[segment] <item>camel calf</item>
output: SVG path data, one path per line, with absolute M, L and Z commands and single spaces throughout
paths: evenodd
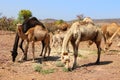
M 52 43 L 51 47 L 62 46 L 62 44 L 64 37 L 64 33 L 63 32 L 59 32 L 59 33 L 54 34 L 52 38 Z M 59 45 L 58 46 L 58 44 L 59 44 Z

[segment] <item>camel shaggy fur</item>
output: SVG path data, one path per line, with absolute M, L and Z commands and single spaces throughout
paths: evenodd
M 76 66 L 77 62 L 78 51 L 79 43 L 82 41 L 86 41 L 90 40 L 94 42 L 95 42 L 96 46 L 97 46 L 98 52 L 97 51 L 98 56 L 96 62 L 96 64 L 99 64 L 100 60 L 101 49 L 100 47 L 102 36 L 102 34 L 100 30 L 94 25 L 90 23 L 86 24 L 84 24 L 81 22 L 77 22 L 73 23 L 71 27 L 67 32 L 63 41 L 62 50 L 61 59 L 63 63 L 64 63 L 66 68 L 69 69 L 70 67 L 70 59 L 67 49 L 67 45 L 69 41 L 71 42 L 73 49 L 74 58 L 74 62 L 72 68 L 73 70 Z

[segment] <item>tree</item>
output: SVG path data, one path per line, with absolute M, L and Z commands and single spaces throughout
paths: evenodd
M 32 16 L 32 12 L 29 10 L 20 10 L 18 16 L 18 21 L 21 22 L 22 22 Z
M 63 21 L 65 20 L 60 19 L 60 20 L 55 21 L 55 25 L 59 25 L 65 22 Z

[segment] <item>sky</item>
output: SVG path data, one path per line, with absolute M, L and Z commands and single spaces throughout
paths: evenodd
M 88 17 L 88 16 L 94 19 L 101 19 L 116 18 L 120 18 L 120 0 L 1 0 L 0 3 L 0 13 L 2 13 L 1 17 L 2 16 L 4 16 L 17 18 L 18 16 L 19 11 L 23 9 L 29 10 L 31 11 L 33 16 L 37 17 L 39 19 L 44 19 L 49 18 L 56 19 L 71 20 L 78 18 L 75 16 L 82 14 L 86 17 Z

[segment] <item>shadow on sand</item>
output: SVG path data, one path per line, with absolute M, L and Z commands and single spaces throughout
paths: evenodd
M 60 57 L 56 56 L 50 56 L 45 58 L 39 57 L 41 58 L 35 58 L 35 63 L 41 63 L 41 65 L 43 61 L 56 61 L 60 60 Z M 26 62 L 24 61 L 17 61 L 20 63 Z M 32 61 L 32 59 L 27 59 L 29 60 L 25 60 L 28 61 Z
M 92 63 L 85 64 L 77 67 L 77 68 L 84 67 L 94 66 L 99 65 L 107 65 L 113 62 L 114 61 L 102 61 L 98 64 Z
M 37 63 L 42 63 L 44 61 L 57 61 L 61 58 L 57 56 L 48 56 L 50 57 L 42 58 L 36 58 L 35 61 Z

